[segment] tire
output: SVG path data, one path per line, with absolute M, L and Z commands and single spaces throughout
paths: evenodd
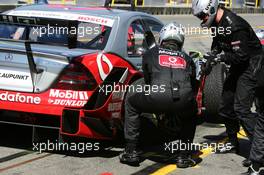
M 218 110 L 222 95 L 223 87 L 226 76 L 227 68 L 225 64 L 216 64 L 218 65 L 214 66 L 211 72 L 207 77 L 205 82 L 204 93 L 204 99 L 205 115 L 205 121 L 211 123 L 223 123 L 223 119 L 218 115 Z

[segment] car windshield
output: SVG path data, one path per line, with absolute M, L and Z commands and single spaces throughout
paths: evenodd
M 99 50 L 103 50 L 107 43 L 109 36 L 111 32 L 111 27 L 106 26 L 98 24 L 83 22 L 79 22 L 77 27 L 63 27 L 55 26 L 57 27 L 46 25 L 48 26 L 31 26 L 29 29 L 29 40 L 36 42 L 39 42 L 47 44 L 52 44 L 63 45 L 67 46 L 69 37 L 77 35 L 76 42 L 76 48 L 82 48 Z M 0 38 L 10 39 L 15 40 L 26 40 L 26 27 L 22 25 L 0 24 Z

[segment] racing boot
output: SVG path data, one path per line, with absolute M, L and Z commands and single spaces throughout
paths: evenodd
M 226 144 L 225 142 L 225 146 L 220 148 L 217 148 L 215 152 L 216 154 L 220 154 L 233 153 L 238 154 L 239 152 L 239 145 L 237 144 L 232 144 L 231 142 L 227 142 Z
M 245 167 L 250 167 L 252 165 L 252 161 L 250 159 L 246 159 L 242 161 L 242 165 Z
M 234 153 L 237 154 L 239 153 L 239 144 L 238 139 L 236 135 L 229 135 L 229 141 L 225 143 L 223 147 L 217 147 L 215 151 L 216 154 Z
M 258 164 L 252 163 L 252 164 L 249 168 L 247 172 L 240 174 L 243 175 L 264 175 L 264 167 L 261 167 L 260 164 Z
M 176 162 L 177 168 L 186 168 L 195 166 L 198 163 L 193 159 L 192 158 L 192 157 L 190 153 L 185 151 L 181 151 L 177 157 L 176 158 Z
M 124 151 L 119 155 L 120 163 L 121 163 L 133 166 L 139 166 L 140 160 L 140 155 L 141 153 L 137 148 L 136 144 L 132 143 L 127 143 L 127 144 Z

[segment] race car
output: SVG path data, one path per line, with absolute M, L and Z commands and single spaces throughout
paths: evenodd
M 0 108 L 1 112 L 0 121 L 4 123 L 26 125 L 38 127 L 59 128 L 60 135 L 71 137 L 80 137 L 109 140 L 115 138 L 117 131 L 123 130 L 123 116 L 126 87 L 143 76 L 141 71 L 142 53 L 158 41 L 158 34 L 163 25 L 161 21 L 154 17 L 145 13 L 113 9 L 101 7 L 84 7 L 42 4 L 23 6 L 0 14 Z

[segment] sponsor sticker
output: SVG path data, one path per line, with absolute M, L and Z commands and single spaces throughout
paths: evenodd
M 58 105 L 76 107 L 80 107 L 84 106 L 89 98 L 88 96 L 88 92 L 84 91 L 79 91 L 65 90 L 51 89 L 49 95 L 48 103 L 54 105 Z
M 159 57 L 159 62 L 160 66 L 167 67 L 182 69 L 185 69 L 186 67 L 186 63 L 185 59 L 181 58 L 183 57 L 177 56 L 161 55 Z
M 83 100 L 88 100 L 89 96 L 88 98 L 88 93 L 85 91 L 77 91 L 67 90 L 63 90 L 51 89 L 50 92 L 49 97 L 56 98 L 68 99 Z
M 238 41 L 231 42 L 231 45 L 237 45 L 241 44 L 241 41 L 240 40 Z
M 232 49 L 233 51 L 237 51 L 241 48 L 238 46 L 233 46 Z
M 121 113 L 119 112 L 113 112 L 111 115 L 112 118 L 117 118 L 117 119 L 121 118 Z
M 81 107 L 85 105 L 87 101 L 73 100 L 58 99 L 54 99 L 53 101 L 53 99 L 49 99 L 48 102 L 49 104 L 56 105 L 68 106 L 75 107 Z
M 75 20 L 84 22 L 88 22 L 107 26 L 112 27 L 114 23 L 114 20 L 110 18 L 100 17 L 99 16 L 83 15 L 71 13 L 63 12 L 59 12 L 41 11 L 36 11 L 32 10 L 28 11 L 22 10 L 16 10 L 8 13 L 7 15 L 19 16 L 30 17 L 39 17 L 56 19 L 71 20 Z
M 16 102 L 20 103 L 35 104 L 39 104 L 41 103 L 41 99 L 40 97 L 36 97 L 27 95 L 24 95 L 20 93 L 16 93 L 14 94 L 7 92 L 3 92 L 5 93 L 0 93 L 0 99 L 1 101 Z
M 33 88 L 32 80 L 31 79 L 31 75 L 29 71 L 30 70 L 13 71 L 15 70 L 8 70 L 5 68 L 1 66 L 0 69 L 0 88 L 3 89 L 10 89 L 18 91 L 28 91 L 32 92 Z
M 115 111 L 120 111 L 122 107 L 122 102 L 118 102 L 116 103 L 109 103 L 108 107 L 108 111 L 110 112 Z
M 13 57 L 14 59 L 13 54 L 9 53 L 8 53 L 5 57 L 5 61 L 13 61 Z
M 167 50 L 159 50 L 159 54 L 161 55 L 165 55 L 176 56 L 184 57 L 184 55 L 180 52 L 171 51 Z
M 28 75 L 15 73 L 8 73 L 0 72 L 0 78 L 2 79 L 6 79 L 21 80 L 29 80 L 27 79 L 31 76 Z

